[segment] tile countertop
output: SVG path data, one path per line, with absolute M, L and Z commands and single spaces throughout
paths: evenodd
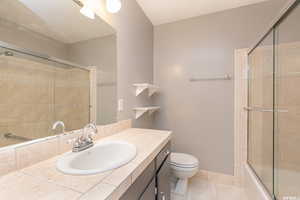
M 18 171 L 11 173 L 0 178 L 0 199 L 29 200 L 113 200 L 117 200 L 129 187 L 168 142 L 171 138 L 171 132 L 167 131 L 152 130 L 146 129 L 128 129 L 109 137 L 103 138 L 97 141 L 98 142 L 110 140 L 122 140 L 137 145 L 137 156 L 128 164 L 117 169 L 95 175 L 81 176 L 75 176 L 62 174 L 56 170 L 56 161 L 59 156 L 50 159 L 36 164 Z

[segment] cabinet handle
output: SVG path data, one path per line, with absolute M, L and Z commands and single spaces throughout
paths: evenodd
M 159 193 L 161 194 L 161 200 L 166 200 L 166 198 L 164 192 Z

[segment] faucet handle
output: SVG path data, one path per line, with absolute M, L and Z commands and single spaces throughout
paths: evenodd
M 78 143 L 78 144 L 82 143 L 83 139 L 82 136 L 78 136 L 78 137 L 70 139 L 66 142 L 69 144 L 73 144 Z
M 87 136 L 87 138 L 88 142 L 92 142 L 93 140 L 93 136 L 97 135 L 96 134 L 95 132 L 90 132 Z
M 78 138 L 74 138 L 67 140 L 67 144 L 73 144 L 77 139 Z
M 85 140 L 90 143 L 94 141 L 93 140 L 91 136 L 90 136 Z
M 94 133 L 97 134 L 98 134 L 98 130 L 97 126 L 95 122 L 91 122 L 90 124 L 92 129 L 93 129 Z

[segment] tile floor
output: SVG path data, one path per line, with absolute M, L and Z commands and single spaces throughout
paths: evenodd
M 187 197 L 185 200 L 247 200 L 243 190 L 242 188 L 230 185 L 217 184 L 209 182 L 208 180 L 199 177 L 195 177 L 190 180 L 189 185 L 189 189 Z M 178 196 L 176 196 L 172 195 L 172 199 L 170 200 L 183 200 L 183 199 Z

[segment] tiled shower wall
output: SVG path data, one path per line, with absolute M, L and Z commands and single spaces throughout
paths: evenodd
M 277 68 L 278 72 L 277 83 L 277 105 L 278 109 L 286 110 L 288 112 L 277 112 L 277 129 L 276 140 L 278 145 L 277 150 L 280 153 L 277 161 L 280 168 L 292 170 L 300 171 L 300 162 L 299 155 L 300 151 L 299 147 L 300 137 L 299 133 L 300 123 L 299 125 L 300 117 L 300 95 L 299 91 L 300 79 L 299 73 L 300 59 L 299 57 L 300 53 L 300 42 L 295 42 L 291 43 L 288 43 L 277 45 L 278 59 L 278 66 Z
M 90 79 L 89 72 L 78 68 L 66 69 L 58 68 L 55 73 L 54 102 L 54 107 L 55 121 L 60 120 L 64 121 L 66 126 L 66 131 L 75 130 L 83 128 L 89 121 L 90 114 L 89 110 L 90 100 Z
M 295 196 L 299 196 L 299 175 L 300 169 L 299 152 L 300 154 L 299 145 L 300 138 L 299 135 L 299 126 L 300 117 L 299 113 L 300 101 L 300 95 L 298 86 L 300 82 L 299 69 L 300 42 L 288 42 L 275 45 L 276 60 L 275 67 L 276 72 L 275 81 L 275 109 L 278 109 L 275 113 L 275 119 L 274 123 L 275 129 L 274 137 L 275 141 L 274 146 L 275 162 L 276 192 L 279 200 L 288 195 Z M 248 158 L 255 167 L 255 172 L 263 177 L 264 184 L 271 188 L 273 184 L 273 120 L 272 115 L 265 112 L 257 112 L 252 120 L 255 121 L 252 132 L 249 138 L 249 144 L 253 146 Z M 256 78 L 255 82 L 251 84 L 253 88 L 252 94 L 260 98 L 256 98 L 255 106 L 267 107 L 273 99 L 273 93 L 272 68 L 268 70 L 267 66 L 272 66 L 272 60 L 273 48 L 269 44 L 256 49 L 250 62 L 251 66 L 256 66 L 252 73 Z
M 0 147 L 21 142 L 23 140 L 8 139 L 4 138 L 4 133 L 11 133 L 15 135 L 33 139 L 53 135 L 56 133 L 51 129 L 53 123 L 59 119 L 65 122 L 67 131 L 82 128 L 89 120 L 89 72 L 75 68 L 62 68 L 18 57 L 6 56 L 0 56 L 0 92 L 1 96 L 0 101 Z
M 300 117 L 298 109 L 300 105 L 300 98 L 298 85 L 300 84 L 299 69 L 297 68 L 299 61 L 300 43 L 298 42 L 276 45 L 277 53 L 280 57 L 277 61 L 276 67 L 277 71 L 276 82 L 276 106 L 284 112 L 277 112 L 276 130 L 275 135 L 277 143 L 276 144 L 276 150 L 280 152 L 277 160 L 280 168 L 284 168 L 292 170 L 299 170 L 300 163 L 297 155 L 300 153 L 298 146 L 300 138 L 298 133 L 299 131 L 299 123 Z M 272 62 L 272 46 L 265 46 L 257 49 L 253 65 L 257 65 L 257 70 L 261 71 L 254 71 L 262 77 L 257 77 L 255 84 L 259 84 L 255 87 L 256 96 L 260 96 L 262 99 L 255 99 L 262 102 L 256 102 L 256 105 L 261 105 L 263 108 L 263 102 L 270 102 L 273 97 L 272 88 L 272 72 L 264 71 L 264 66 L 268 65 L 268 62 Z M 267 153 L 262 148 L 267 145 L 272 147 L 272 138 L 268 138 L 264 132 L 272 132 L 272 130 L 265 130 L 274 125 L 272 119 L 264 113 L 258 113 L 256 117 L 257 124 L 255 125 L 256 132 L 262 133 L 255 138 L 255 141 L 249 141 L 256 144 L 254 153 L 251 158 L 257 164 L 265 168 L 266 157 L 259 153 Z M 273 153 L 272 152 L 267 154 L 269 155 Z
M 259 175 L 259 176 L 263 177 L 262 180 L 268 188 L 272 188 L 273 180 L 273 176 L 272 172 L 273 168 L 273 112 L 249 112 L 249 119 L 250 124 L 249 129 L 249 150 L 248 159 Z M 251 54 L 249 61 L 251 68 L 250 91 L 249 98 L 251 107 L 268 108 L 272 108 L 273 102 L 273 53 L 272 38 L 267 37 L 262 46 L 257 47 Z

